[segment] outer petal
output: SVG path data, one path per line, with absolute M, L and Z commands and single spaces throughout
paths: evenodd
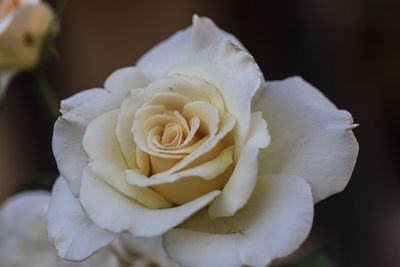
M 214 191 L 186 204 L 177 207 L 171 208 L 153 210 L 144 207 L 133 200 L 112 189 L 106 184 L 101 181 L 95 179 L 89 169 L 84 173 L 80 195 L 80 200 L 87 214 L 100 226 L 116 233 L 127 231 L 131 232 L 133 235 L 145 237 L 159 235 L 179 224 L 196 212 L 209 204 L 220 192 L 219 190 Z
M 193 17 L 193 25 L 184 30 L 177 32 L 169 38 L 155 46 L 139 59 L 137 65 L 145 74 L 148 79 L 152 81 L 167 76 L 168 70 L 175 65 L 180 63 L 191 57 L 192 55 L 205 48 L 211 44 L 223 38 L 227 38 L 229 39 L 238 46 L 243 47 L 237 39 L 232 35 L 227 33 L 220 29 L 208 18 L 199 18 L 196 14 Z
M 53 189 L 48 214 L 48 230 L 49 236 L 54 242 L 60 256 L 65 259 L 75 261 L 80 261 L 85 259 L 100 249 L 108 245 L 114 239 L 114 234 L 99 227 L 90 220 L 81 207 L 78 199 L 73 196 L 65 180 L 61 176 L 56 182 Z
M 134 67 L 126 67 L 116 70 L 112 74 L 108 76 L 104 84 L 104 88 L 120 99 L 123 100 L 127 95 L 130 90 L 134 89 L 143 88 L 149 83 L 143 74 L 138 68 Z
M 219 91 L 223 98 L 228 111 L 231 114 L 237 119 L 235 134 L 235 156 L 238 156 L 246 139 L 249 129 L 251 110 L 251 102 L 253 97 L 262 84 L 263 77 L 256 63 L 251 55 L 237 46 L 228 39 L 221 39 L 195 55 L 170 69 L 169 75 L 185 75 L 199 77 L 209 82 L 219 89 Z
M 271 145 L 262 153 L 261 160 L 260 172 L 264 174 L 292 174 L 304 177 L 311 186 L 315 203 L 342 190 L 348 183 L 355 164 L 358 152 L 358 144 L 351 129 L 355 127 L 352 117 L 347 111 L 339 110 L 324 96 L 317 89 L 298 77 L 293 77 L 281 81 L 267 82 L 266 90 L 253 109 L 260 110 L 268 123 L 272 141 Z
M 257 182 L 259 165 L 258 162 L 258 156 L 260 149 L 267 147 L 269 145 L 270 139 L 265 121 L 261 117 L 261 113 L 253 113 L 251 119 L 249 136 L 240 154 L 234 170 L 230 178 L 224 188 L 221 195 L 214 200 L 209 209 L 210 218 L 221 217 L 226 217 L 234 215 L 236 211 L 243 207 L 247 202 L 251 195 Z
M 261 177 L 253 195 L 246 206 L 232 217 L 210 220 L 206 211 L 199 213 L 182 225 L 180 229 L 174 229 L 164 234 L 164 246 L 168 254 L 175 260 L 185 266 L 233 267 L 238 266 L 266 266 L 272 259 L 285 256 L 297 249 L 307 236 L 311 228 L 313 213 L 313 203 L 309 185 L 301 177 L 281 175 L 271 175 Z
M 73 193 L 77 196 L 79 191 L 81 176 L 87 162 L 87 158 L 85 153 L 82 148 L 82 139 L 87 126 L 93 119 L 106 112 L 114 109 L 119 108 L 125 96 L 131 89 L 143 86 L 145 82 L 143 77 L 136 68 L 127 68 L 116 71 L 110 75 L 105 84 L 106 90 L 102 89 L 94 89 L 83 91 L 61 102 L 61 111 L 63 115 L 57 120 L 54 127 L 53 140 L 53 152 L 60 172 L 68 182 Z

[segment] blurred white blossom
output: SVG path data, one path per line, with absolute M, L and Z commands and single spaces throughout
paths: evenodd
M 128 245 L 130 240 L 115 239 L 111 245 L 101 250 L 88 259 L 82 262 L 72 262 L 61 259 L 58 255 L 54 246 L 48 239 L 46 227 L 46 214 L 50 198 L 49 193 L 42 191 L 33 191 L 16 195 L 7 200 L 0 209 L 0 266 L 3 267 L 126 267 L 149 266 L 160 266 L 164 267 L 172 265 L 163 265 L 163 259 L 159 260 L 160 253 L 158 249 L 163 247 L 157 241 L 150 243 L 146 240 L 143 244 L 139 243 Z M 146 252 L 146 248 L 152 250 Z M 145 252 L 148 256 L 144 257 Z

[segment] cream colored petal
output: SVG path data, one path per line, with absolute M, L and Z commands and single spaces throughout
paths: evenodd
M 90 121 L 102 114 L 119 106 L 118 102 L 108 91 L 101 89 L 91 89 L 76 94 L 65 100 L 61 101 L 61 108 L 62 116 L 58 118 L 54 126 L 52 145 L 54 155 L 59 171 L 68 182 L 74 195 L 78 195 L 81 177 L 83 170 L 86 166 L 88 161 L 87 156 L 82 146 L 82 141 L 86 128 Z
M 303 176 L 311 186 L 315 202 L 319 201 L 342 190 L 347 185 L 355 165 L 358 152 L 358 144 L 352 130 L 356 126 L 353 122 L 352 116 L 346 111 L 337 109 L 320 91 L 299 77 L 293 77 L 280 81 L 268 82 L 263 96 L 259 99 L 253 109 L 263 111 L 263 116 L 267 120 L 272 140 L 271 146 L 261 153 L 260 163 L 260 173 L 267 174 L 290 174 Z
M 156 106 L 146 106 L 142 108 L 137 112 L 137 116 L 146 116 L 148 117 L 144 118 L 144 123 L 142 126 L 145 134 L 147 135 L 152 128 L 159 126 L 165 127 L 169 124 L 174 124 L 178 125 L 180 124 L 180 120 L 167 111 L 163 114 L 150 114 L 146 112 L 142 112 L 140 111 L 145 110 L 146 107 L 158 107 Z
M 193 214 L 209 204 L 220 192 L 219 190 L 211 192 L 189 203 L 177 207 L 162 209 L 149 209 L 139 204 L 132 199 L 128 198 L 111 188 L 103 182 L 94 178 L 90 172 L 85 172 L 82 182 L 80 197 L 81 204 L 90 218 L 100 226 L 113 232 L 118 233 L 127 231 L 131 233 L 135 236 L 147 237 L 160 235 L 172 228 L 181 223 Z
M 148 267 L 154 266 L 154 264 L 159 264 L 156 266 L 165 267 L 180 267 L 169 258 L 164 250 L 162 243 L 162 236 L 148 237 L 145 238 L 141 237 L 135 237 L 128 233 L 119 235 L 118 243 L 119 241 L 118 247 L 123 250 L 128 262 L 134 262 L 134 264 L 129 267 L 143 266 Z M 135 265 L 139 260 L 143 260 L 145 265 Z
M 206 80 L 198 77 L 187 76 L 187 75 L 174 74 L 170 77 L 177 79 L 180 79 L 186 82 L 190 86 L 188 86 L 192 90 L 188 90 L 180 87 L 177 87 L 175 91 L 179 93 L 188 97 L 194 101 L 201 101 L 208 102 L 219 109 L 218 110 L 221 118 L 225 112 L 225 104 L 223 98 L 216 87 L 212 84 Z
M 183 130 L 181 126 L 177 124 L 167 124 L 164 130 L 164 132 L 161 138 L 162 139 L 157 141 L 157 143 L 161 146 L 162 144 L 166 144 L 163 146 L 175 147 L 181 144 L 183 141 L 184 136 L 183 135 Z
M 140 148 L 136 147 L 136 162 L 138 167 L 145 176 L 149 176 L 150 174 L 151 169 L 150 164 L 150 159 L 148 154 L 143 152 Z
M 181 170 L 189 165 L 198 159 L 202 156 L 209 152 L 217 146 L 221 140 L 225 137 L 231 132 L 235 125 L 235 119 L 231 114 L 226 114 L 222 119 L 220 124 L 221 124 L 220 128 L 218 132 L 214 138 L 209 138 L 205 139 L 204 143 L 201 143 L 199 147 L 190 154 L 184 158 L 171 168 L 162 174 L 159 175 L 169 175 L 177 172 Z
M 212 84 L 217 87 L 224 100 L 228 112 L 237 118 L 237 124 L 235 130 L 235 158 L 239 154 L 244 144 L 248 134 L 251 112 L 251 105 L 252 99 L 262 84 L 263 76 L 258 66 L 251 55 L 227 39 L 224 39 L 212 44 L 208 47 L 192 57 L 170 69 L 169 75 L 180 74 L 203 78 Z
M 152 95 L 159 93 L 176 93 L 189 99 L 192 101 L 202 101 L 210 103 L 218 108 L 219 113 L 221 117 L 225 112 L 225 106 L 223 98 L 216 87 L 208 81 L 199 77 L 182 75 L 176 74 L 169 77 L 160 79 L 153 82 L 146 88 L 146 92 Z
M 166 110 L 182 112 L 184 105 L 190 101 L 190 99 L 180 94 L 175 93 L 171 92 L 158 92 L 160 93 L 155 93 L 153 97 L 149 101 L 144 104 L 147 105 L 159 105 L 164 106 Z
M 130 89 L 143 85 L 144 81 L 135 69 L 128 68 L 117 71 L 112 74 L 106 83 L 107 90 L 101 89 L 92 89 L 80 92 L 70 97 L 65 100 L 61 101 L 61 109 L 62 115 L 55 123 L 53 135 L 53 153 L 55 157 L 59 171 L 68 182 L 76 197 L 79 191 L 81 175 L 88 161 L 87 157 L 82 147 L 82 139 L 87 126 L 93 119 L 106 112 L 120 107 L 123 100 Z
M 133 136 L 130 130 L 132 126 L 136 111 L 151 97 L 151 94 L 144 89 L 135 89 L 130 91 L 128 95 L 124 100 L 120 108 L 120 112 L 118 117 L 118 121 L 116 129 L 116 133 L 121 150 L 127 163 L 129 168 L 133 169 L 137 168 L 136 157 L 136 146 L 134 142 Z
M 170 120 L 180 122 L 177 118 L 170 116 L 159 116 L 167 110 L 162 106 L 151 105 L 147 105 L 140 108 L 136 111 L 135 118 L 131 129 L 136 145 L 144 152 L 150 155 L 161 158 L 176 159 L 182 158 L 182 155 L 175 155 L 160 153 L 149 148 L 147 141 L 147 135 L 146 128 L 156 127 L 162 118 L 166 120 L 163 122 Z
M 173 174 L 167 175 L 162 173 L 154 175 L 149 178 L 133 170 L 126 170 L 128 184 L 129 183 L 137 186 L 146 187 L 168 183 L 173 183 L 181 179 L 184 179 L 188 177 L 199 177 L 205 180 L 212 180 L 217 176 L 225 172 L 225 171 L 233 162 L 233 146 L 227 148 L 217 157 L 209 161 L 195 167 L 178 172 Z
M 182 115 L 188 120 L 189 120 L 195 117 L 199 118 L 200 122 L 200 126 L 199 129 L 203 134 L 208 135 L 212 137 L 217 133 L 219 126 L 220 120 L 218 110 L 216 107 L 206 102 L 200 101 L 193 101 L 195 102 L 190 102 L 185 105 Z
M 243 47 L 237 39 L 232 35 L 220 29 L 208 18 L 195 15 L 193 17 L 193 26 L 176 33 L 164 41 L 160 43 L 151 49 L 138 60 L 137 65 L 145 74 L 149 80 L 156 80 L 167 76 L 168 70 L 175 65 L 183 61 L 222 38 L 229 38 L 234 43 L 240 47 Z
M 187 154 L 192 153 L 196 149 L 208 139 L 211 137 L 205 136 L 199 140 L 196 134 L 200 126 L 200 120 L 196 117 L 191 119 L 190 125 L 190 130 L 185 140 L 182 144 L 175 147 L 168 147 L 160 145 L 157 146 L 152 144 L 153 140 L 151 143 L 148 142 L 150 148 L 155 151 L 166 154 L 182 154 L 182 158 Z M 162 127 L 154 128 L 154 135 L 162 132 Z M 151 138 L 151 133 L 149 133 L 149 137 Z
M 257 112 L 252 114 L 250 124 L 250 131 L 246 142 L 240 154 L 234 170 L 229 180 L 223 190 L 221 195 L 214 200 L 209 209 L 210 218 L 221 217 L 226 217 L 231 216 L 246 204 L 252 193 L 257 182 L 259 165 L 258 158 L 259 151 L 269 145 L 270 141 L 270 137 L 268 132 L 266 122 L 261 117 L 261 113 Z
M 89 167 L 97 177 L 105 182 L 111 187 L 116 189 L 127 196 L 131 197 L 146 206 L 154 208 L 160 208 L 169 207 L 171 204 L 151 189 L 145 189 L 129 185 L 126 181 L 125 171 L 128 167 L 125 162 L 118 143 L 115 132 L 119 110 L 113 110 L 98 117 L 89 124 L 85 133 L 82 144 L 88 156 L 90 162 Z
M 127 97 L 128 92 L 134 89 L 144 88 L 148 85 L 148 81 L 140 70 L 136 67 L 124 67 L 126 68 L 121 68 L 115 71 L 108 76 L 104 84 L 104 88 L 108 91 L 113 93 L 114 95 L 118 95 L 121 100 Z
M 306 181 L 300 177 L 281 175 L 260 176 L 254 192 L 247 205 L 237 212 L 233 217 L 210 219 L 206 210 L 199 212 L 177 228 L 171 230 L 164 235 L 164 246 L 168 254 L 181 265 L 191 267 L 201 267 L 205 266 L 214 267 L 267 266 L 273 259 L 283 257 L 295 251 L 306 238 L 311 228 L 313 216 L 313 203 L 310 188 Z
M 47 222 L 49 236 L 53 241 L 58 253 L 62 258 L 75 261 L 81 261 L 87 258 L 100 249 L 108 245 L 113 239 L 115 235 L 111 232 L 99 227 L 86 215 L 82 208 L 78 199 L 74 197 L 69 189 L 68 185 L 64 179 L 60 176 L 57 180 L 53 188 L 48 213 L 48 224 Z
M 196 141 L 198 141 L 196 137 L 195 139 L 195 136 L 200 126 L 200 119 L 196 117 L 195 117 L 191 119 L 190 120 L 190 127 L 185 140 L 184 141 L 179 147 L 184 147 L 189 144 L 193 144 Z
M 175 75 L 167 77 L 154 81 L 148 86 L 147 90 L 153 93 L 162 92 L 176 93 L 185 97 L 193 101 L 203 101 L 208 102 L 208 97 L 206 93 L 207 88 L 212 85 L 203 79 L 192 77 L 180 75 Z
M 160 157 L 158 157 L 150 155 L 149 158 L 150 158 L 151 170 L 151 174 L 159 173 L 168 170 L 178 162 L 181 160 L 179 159 Z M 175 155 L 178 156 L 180 155 Z

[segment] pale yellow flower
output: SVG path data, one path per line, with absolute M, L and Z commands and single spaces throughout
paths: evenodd
M 351 130 L 354 126 L 350 113 L 338 109 L 314 87 L 298 77 L 277 81 L 267 82 L 252 56 L 234 36 L 219 29 L 210 19 L 194 16 L 192 26 L 175 34 L 146 53 L 135 66 L 117 70 L 106 79 L 104 89 L 85 90 L 61 102 L 62 115 L 54 125 L 53 150 L 63 180 L 58 182 L 53 192 L 49 215 L 49 231 L 62 257 L 78 260 L 86 257 L 107 244 L 114 234 L 125 233 L 133 237 L 151 238 L 162 235 L 164 248 L 173 259 L 184 266 L 266 266 L 272 259 L 285 256 L 297 249 L 307 236 L 311 228 L 313 215 L 313 204 L 343 189 L 350 178 L 358 152 L 358 144 Z M 75 219 L 68 206 L 72 199 L 80 202 L 83 215 L 91 219 L 85 224 Z M 82 240 L 71 242 L 83 226 L 92 228 L 84 238 L 91 241 L 90 247 Z M 60 231 L 60 220 L 71 226 Z

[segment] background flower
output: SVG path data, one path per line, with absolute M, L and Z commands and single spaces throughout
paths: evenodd
M 90 260 L 80 263 L 74 263 L 63 260 L 59 257 L 53 245 L 48 239 L 46 225 L 46 217 L 50 194 L 44 191 L 33 191 L 31 192 L 21 193 L 12 197 L 4 203 L 0 211 L 0 257 L 3 265 L 9 267 L 25 266 L 40 267 L 81 267 L 99 266 L 116 267 L 120 266 L 118 259 L 109 249 L 105 249 L 93 256 Z
M 0 2 L 0 100 L 4 93 L 9 83 L 13 77 L 19 71 L 31 69 L 38 63 L 44 39 L 49 32 L 49 27 L 54 17 L 53 11 L 48 4 L 39 0 L 5 0 Z
M 78 260 L 86 257 L 107 244 L 114 234 L 127 231 L 134 236 L 150 237 L 165 233 L 164 244 L 167 251 L 173 258 L 184 265 L 195 266 L 239 266 L 244 265 L 263 266 L 275 258 L 285 256 L 297 248 L 306 237 L 311 227 L 313 212 L 313 203 L 343 189 L 349 180 L 358 151 L 358 145 L 351 130 L 354 126 L 349 112 L 340 111 L 317 90 L 299 78 L 264 84 L 263 77 L 253 59 L 236 38 L 220 30 L 208 19 L 194 16 L 193 26 L 174 35 L 151 50 L 139 60 L 136 68 L 127 68 L 116 71 L 105 82 L 105 90 L 95 89 L 82 92 L 62 102 L 63 116 L 56 122 L 53 141 L 53 148 L 59 169 L 69 184 L 71 191 L 65 186 L 55 186 L 49 217 L 49 231 L 63 257 Z M 152 161 L 152 156 L 162 157 L 149 148 L 153 139 L 150 124 L 168 113 L 158 111 L 157 105 L 179 110 L 176 103 L 180 101 L 187 105 L 184 94 L 189 94 L 192 101 L 201 99 L 201 93 L 223 116 L 225 108 L 236 124 L 216 120 L 221 115 L 211 116 L 208 108 L 204 108 L 193 117 L 186 115 L 185 119 L 200 118 L 200 127 L 208 129 L 207 136 L 212 136 L 210 125 L 216 121 L 217 132 L 224 128 L 233 129 L 225 142 L 233 146 L 234 170 L 223 187 L 214 187 L 186 201 L 174 200 L 155 186 L 166 184 L 175 185 L 187 177 L 207 180 L 216 177 L 202 177 L 204 170 L 197 174 L 194 169 L 213 160 L 208 157 L 200 165 L 190 164 L 202 148 L 203 144 L 176 162 L 168 163 L 166 169 L 158 170 L 159 161 Z M 257 152 L 269 144 L 269 136 L 262 116 L 272 123 L 272 141 L 276 144 L 265 150 L 265 156 L 261 161 L 262 167 L 258 170 Z M 64 203 L 78 202 L 77 196 L 83 208 L 80 217 L 92 220 L 84 224 L 70 215 L 77 213 Z M 70 243 L 83 227 L 91 227 L 84 239 L 97 240 L 88 246 L 84 242 Z M 185 193 L 194 194 L 190 184 L 175 191 L 175 196 Z M 187 161 L 190 167 L 182 170 L 178 167 Z M 60 224 L 72 226 L 57 232 Z M 256 104 L 252 106 L 251 101 L 258 90 Z M 218 94 L 223 104 L 218 106 Z M 202 86 L 196 79 L 205 80 Z M 212 147 L 206 140 L 204 147 Z M 202 208 L 211 203 L 209 210 Z M 217 93 L 211 94 L 214 85 Z M 62 236 L 69 236 L 67 241 Z
M 1 2 L 0 7 L 0 71 L 20 70 L 32 68 L 37 62 L 42 42 L 48 31 L 49 25 L 53 18 L 53 12 L 47 3 L 42 2 L 38 0 L 6 0 Z
M 13 267 L 112 267 L 119 267 L 160 266 L 162 267 L 173 266 L 168 264 L 168 258 L 163 258 L 165 254 L 162 249 L 157 240 L 147 240 L 145 244 L 139 242 L 135 243 L 131 240 L 128 243 L 121 238 L 114 240 L 112 245 L 100 251 L 87 260 L 81 263 L 66 261 L 59 257 L 53 245 L 48 239 L 46 225 L 47 215 L 47 210 L 50 199 L 49 193 L 42 191 L 31 191 L 18 194 L 12 197 L 4 203 L 0 210 L 0 256 L 2 266 Z M 144 256 L 147 248 L 151 248 L 152 252 Z M 127 253 L 129 248 L 129 256 Z

